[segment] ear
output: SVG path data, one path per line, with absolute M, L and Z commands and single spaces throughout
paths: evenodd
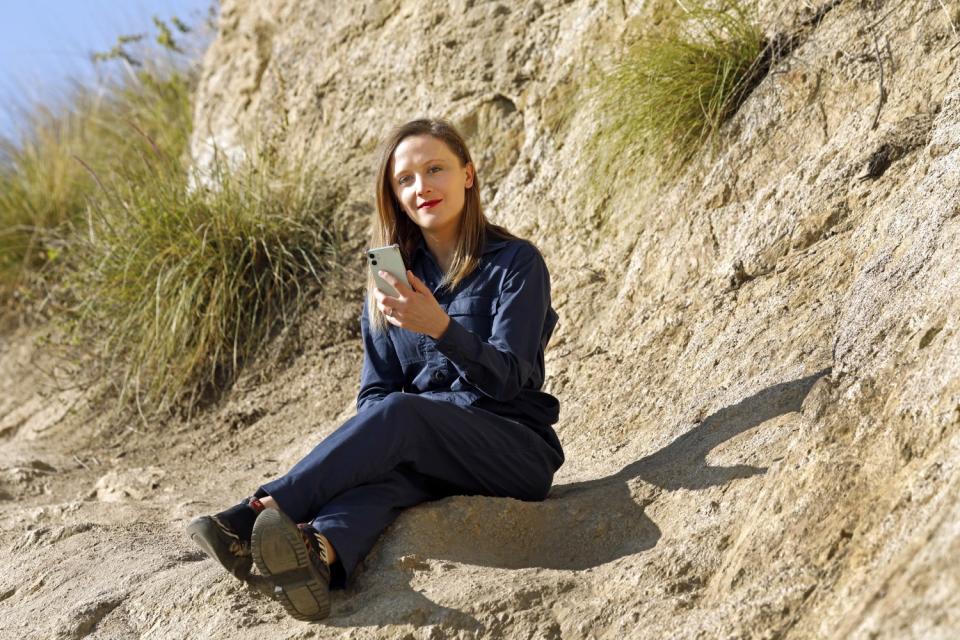
M 466 173 L 465 188 L 469 189 L 472 187 L 474 180 L 474 174 L 475 170 L 472 162 L 468 162 L 465 167 Z

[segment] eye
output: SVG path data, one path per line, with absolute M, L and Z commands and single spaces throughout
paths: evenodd
M 409 176 L 403 176 L 397 180 L 398 184 L 404 184 L 408 177 Z
M 439 166 L 435 165 L 430 167 L 430 171 L 433 171 L 431 170 L 435 169 L 438 171 L 443 169 Z

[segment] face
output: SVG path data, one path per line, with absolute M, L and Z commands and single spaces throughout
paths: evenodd
M 428 135 L 405 137 L 394 150 L 390 179 L 393 190 L 405 213 L 425 232 L 438 236 L 451 236 L 456 233 L 465 202 L 465 190 L 473 185 L 474 169 L 471 163 L 461 167 L 458 157 L 440 140 Z

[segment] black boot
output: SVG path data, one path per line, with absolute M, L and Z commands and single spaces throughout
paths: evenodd
M 297 525 L 279 510 L 270 509 L 265 511 L 257 518 L 253 532 L 252 552 L 258 570 L 273 587 L 273 594 L 292 617 L 304 621 L 315 621 L 328 617 L 330 610 L 330 568 L 327 562 L 326 549 L 317 538 L 317 532 L 308 525 Z
M 194 518 L 187 527 L 187 534 L 207 555 L 216 560 L 228 571 L 240 580 L 248 580 L 252 565 L 251 544 L 253 525 L 263 506 L 257 498 L 246 498 L 240 504 L 211 516 L 206 515 Z

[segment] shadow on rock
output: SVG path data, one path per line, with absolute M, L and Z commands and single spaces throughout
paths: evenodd
M 803 378 L 771 386 L 736 404 L 718 411 L 662 449 L 629 465 L 615 475 L 600 480 L 566 486 L 567 491 L 577 490 L 595 483 L 619 480 L 629 481 L 636 477 L 661 488 L 670 490 L 682 488 L 696 490 L 723 484 L 735 479 L 745 478 L 764 473 L 766 468 L 741 465 L 726 467 L 712 467 L 707 465 L 706 456 L 713 449 L 722 443 L 769 420 L 788 413 L 800 411 L 802 404 L 815 382 L 830 372 L 828 368 Z
M 535 568 L 583 570 L 655 547 L 662 533 L 644 511 L 662 490 L 686 489 L 697 490 L 764 473 L 766 468 L 747 465 L 709 466 L 705 458 L 713 448 L 778 416 L 798 411 L 814 383 L 829 372 L 828 368 L 809 376 L 769 387 L 731 406 L 719 410 L 657 452 L 633 462 L 615 474 L 596 480 L 555 486 L 549 498 L 542 502 L 527 502 L 511 499 L 456 496 L 410 508 L 394 525 L 368 559 L 377 572 L 359 580 L 363 584 L 355 594 L 367 602 L 353 602 L 350 596 L 335 599 L 334 616 L 327 624 L 351 626 L 394 623 L 437 624 L 476 632 L 482 627 L 473 616 L 434 603 L 409 585 L 414 571 L 443 571 L 457 563 L 509 569 Z M 388 587 L 390 606 L 378 606 L 384 597 L 382 587 Z

